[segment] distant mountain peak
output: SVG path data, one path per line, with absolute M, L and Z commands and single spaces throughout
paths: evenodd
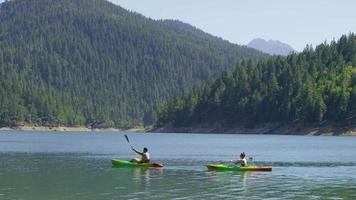
M 271 39 L 267 41 L 261 38 L 255 38 L 257 39 L 253 39 L 247 46 L 258 50 L 271 55 L 277 55 L 286 56 L 293 52 L 296 52 L 291 46 L 278 40 L 271 40 Z

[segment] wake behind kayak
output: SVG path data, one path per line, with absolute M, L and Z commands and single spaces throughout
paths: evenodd
M 240 167 L 238 166 L 233 166 L 222 164 L 208 164 L 207 167 L 209 170 L 224 171 L 272 171 L 272 167 L 267 167 L 249 166 Z
M 165 166 L 161 163 L 140 163 L 123 160 L 113 159 L 111 160 L 113 168 L 114 167 L 121 168 L 162 168 Z

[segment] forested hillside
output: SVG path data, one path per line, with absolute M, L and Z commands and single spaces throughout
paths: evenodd
M 315 48 L 307 47 L 301 54 L 292 54 L 287 57 L 274 57 L 257 62 L 251 61 L 238 63 L 233 70 L 228 70 L 223 73 L 222 77 L 204 86 L 195 88 L 193 92 L 173 100 L 161 109 L 157 126 L 160 127 L 170 124 L 176 127 L 187 127 L 202 124 L 229 126 L 244 126 L 251 127 L 263 123 L 316 123 L 324 121 L 333 122 L 338 122 L 346 120 L 355 123 L 356 115 L 356 37 L 353 33 L 348 36 L 343 36 L 337 41 L 331 42 L 331 44 L 321 44 Z
M 189 25 L 178 21 L 149 19 L 103 0 L 13 0 L 0 3 L 0 126 L 13 126 L 25 123 L 39 125 L 60 125 L 71 126 L 102 122 L 112 127 L 130 127 L 153 123 L 156 118 L 156 112 L 160 103 L 174 96 L 190 91 L 193 86 L 218 77 L 224 69 L 232 66 L 238 61 L 245 58 L 257 59 L 267 56 L 255 50 L 233 44 L 205 33 Z

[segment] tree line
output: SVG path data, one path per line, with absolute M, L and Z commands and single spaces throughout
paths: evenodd
M 236 63 L 234 69 L 225 71 L 219 79 L 210 82 L 203 86 L 194 88 L 192 92 L 176 97 L 161 107 L 156 125 L 158 127 L 170 124 L 177 126 L 189 126 L 202 124 L 239 125 L 251 127 L 257 124 L 270 123 L 318 123 L 326 121 L 333 122 L 356 119 L 356 37 L 354 33 L 342 36 L 338 41 L 332 41 L 329 45 L 325 42 L 315 48 L 308 46 L 299 54 L 292 54 L 286 57 L 274 57 L 256 61 L 252 59 Z

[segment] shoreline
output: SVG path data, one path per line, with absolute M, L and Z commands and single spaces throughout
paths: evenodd
M 122 128 L 90 128 L 83 126 L 74 127 L 58 126 L 30 126 L 24 125 L 26 126 L 6 127 L 2 127 L 1 126 L 0 131 L 28 131 L 49 132 L 129 132 L 140 133 L 144 133 L 146 132 L 145 128 L 132 128 L 126 129 Z
M 223 134 L 246 134 L 269 135 L 294 135 L 317 136 L 356 136 L 356 123 L 345 123 L 338 124 L 334 123 L 316 124 L 284 124 L 282 125 L 277 123 L 273 124 L 269 123 L 267 124 L 260 125 L 253 127 L 248 127 L 240 125 L 229 127 L 224 127 L 220 125 L 203 124 L 201 125 L 182 127 L 178 127 L 171 125 L 167 125 L 159 128 L 155 128 L 148 130 L 148 132 L 165 133 L 200 133 Z
M 356 123 L 342 124 L 287 124 L 283 125 L 270 123 L 251 127 L 239 126 L 225 127 L 215 124 L 211 125 L 211 124 L 183 127 L 177 127 L 170 125 L 158 128 L 131 128 L 127 129 L 123 128 L 90 128 L 83 126 L 70 127 L 64 126 L 32 126 L 28 125 L 12 127 L 1 127 L 0 131 L 22 131 L 29 132 L 33 131 L 44 132 L 121 132 L 144 133 L 192 133 L 229 134 L 245 134 L 268 135 L 300 135 L 317 136 L 321 135 L 328 136 L 356 136 Z

